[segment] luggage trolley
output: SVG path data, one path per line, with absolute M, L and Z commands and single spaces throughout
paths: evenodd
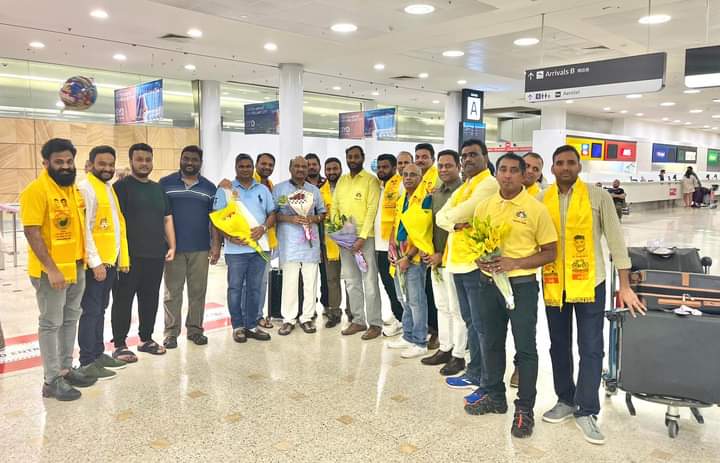
M 629 310 L 618 308 L 616 292 L 616 279 L 614 276 L 611 280 L 611 291 L 612 299 L 611 307 L 605 311 L 610 324 L 609 330 L 608 367 L 603 373 L 603 381 L 607 398 L 617 394 L 619 390 L 623 390 L 621 353 L 623 338 L 623 324 L 629 315 Z M 695 420 L 700 424 L 704 424 L 704 419 L 699 409 L 713 406 L 715 404 L 681 397 L 654 393 L 632 392 L 625 389 L 625 404 L 631 416 L 636 416 L 636 410 L 632 401 L 633 397 L 650 402 L 666 405 L 665 423 L 670 438 L 675 438 L 679 431 L 680 408 L 689 408 Z M 707 274 L 712 263 L 710 257 L 702 257 L 703 272 Z M 613 275 L 615 275 L 615 268 L 613 267 Z

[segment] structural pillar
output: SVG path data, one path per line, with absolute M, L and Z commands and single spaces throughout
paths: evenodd
M 565 108 L 550 106 L 544 106 L 541 111 L 541 130 L 556 129 L 565 130 L 567 126 L 567 112 Z
M 462 107 L 462 96 L 461 92 L 454 91 L 448 93 L 445 106 L 444 119 L 444 149 L 448 149 L 459 150 L 459 146 L 457 146 L 459 138 L 459 128 L 461 119 Z
M 223 173 L 222 169 L 224 158 L 221 145 L 222 131 L 220 96 L 220 81 L 201 80 L 199 83 L 199 108 L 198 112 L 199 124 L 199 132 L 200 146 L 204 153 L 202 171 L 205 176 L 216 182 L 233 173 Z
M 288 172 L 289 160 L 298 155 L 303 155 L 303 68 L 301 64 L 286 63 L 280 64 L 279 93 L 279 151 L 275 172 Z

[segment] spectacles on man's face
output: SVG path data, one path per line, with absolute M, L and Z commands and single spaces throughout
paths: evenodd
M 480 153 L 470 151 L 472 152 L 466 152 L 461 154 L 460 157 L 461 159 L 465 159 L 469 157 L 475 158 L 479 156 L 480 154 Z

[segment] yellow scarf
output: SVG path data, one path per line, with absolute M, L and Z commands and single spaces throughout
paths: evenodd
M 267 238 L 270 249 L 276 249 L 278 245 L 276 232 L 275 225 L 267 230 Z M 272 193 L 273 186 L 273 182 L 269 178 L 266 180 L 267 184 L 263 183 L 262 180 L 256 169 L 253 174 L 253 178 L 259 183 L 265 185 Z
M 437 167 L 433 164 L 423 176 L 421 183 L 418 188 L 422 188 L 426 192 L 422 196 L 433 193 L 439 182 L 439 173 Z
M 120 250 L 116 249 L 115 228 L 112 211 L 111 199 L 107 191 L 107 184 L 93 175 L 92 173 L 87 173 L 87 179 L 95 193 L 97 204 L 97 209 L 95 213 L 95 219 L 92 233 L 92 237 L 103 264 L 115 265 L 117 263 L 120 268 L 129 268 L 130 263 L 126 233 L 126 223 L 123 215 L 120 211 L 119 202 L 114 189 L 110 188 L 112 195 L 112 200 L 115 206 L 118 216 L 120 240 Z
M 71 284 L 77 282 L 77 261 L 84 258 L 84 243 L 83 239 L 84 223 L 84 202 L 81 195 L 74 184 L 68 187 L 60 187 L 49 175 L 45 169 L 38 179 L 47 197 L 48 228 L 42 234 L 51 258 L 64 277 L 66 282 Z M 29 249 L 28 271 L 31 277 L 40 278 L 42 271 L 47 272 L 35 254 Z
M 526 187 L 527 192 L 533 197 L 535 197 L 541 192 L 539 184 L 536 181 L 535 183 L 528 187 Z
M 381 226 L 381 238 L 386 241 L 389 240 L 395 220 L 398 200 L 400 195 L 400 188 L 402 185 L 402 178 L 400 175 L 396 174 L 385 183 L 381 200 Z
M 325 236 L 326 253 L 328 261 L 338 261 L 340 258 L 340 250 L 335 241 L 330 238 L 328 233 L 326 231 Z M 326 180 L 320 189 L 320 192 L 324 202 L 327 216 L 332 218 L 332 192 L 330 186 L 330 182 Z
M 555 307 L 563 307 L 563 292 L 565 292 L 565 302 L 572 303 L 592 303 L 595 299 L 595 265 L 592 210 L 588 188 L 579 178 L 573 186 L 565 222 L 564 247 L 559 245 L 556 261 L 545 265 L 543 269 L 543 293 L 546 306 Z M 545 193 L 543 202 L 548 209 L 559 236 L 564 236 L 561 232 L 561 217 L 558 184 L 553 184 Z
M 457 232 L 453 232 L 452 241 L 452 253 L 451 257 L 453 263 L 468 263 L 468 258 L 471 258 L 473 254 L 472 249 L 467 237 L 468 232 L 467 228 Z M 453 194 L 450 199 L 451 206 L 454 207 L 470 198 L 473 192 L 479 183 L 491 176 L 489 169 L 486 169 L 481 172 L 469 180 L 464 182 Z M 448 255 L 444 255 L 443 262 L 445 265 Z
M 400 222 L 402 222 L 408 235 L 408 244 L 415 247 L 421 252 L 428 254 L 434 254 L 433 237 L 433 221 L 431 209 L 423 209 L 422 205 L 426 195 L 419 185 L 408 200 L 408 207 L 403 213 L 403 207 L 408 193 L 405 190 L 397 202 L 395 218 L 393 229 L 396 234 L 399 228 Z M 412 259 L 412 263 L 417 264 L 422 260 L 419 251 Z M 390 269 L 390 273 L 393 278 L 395 274 L 395 269 L 393 265 Z

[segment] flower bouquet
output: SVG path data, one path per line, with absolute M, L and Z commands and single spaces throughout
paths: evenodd
M 294 212 L 300 216 L 307 218 L 313 207 L 313 203 L 314 197 L 313 193 L 303 190 L 298 190 L 287 197 L 287 203 Z M 312 241 L 318 237 L 314 235 L 311 225 L 303 225 L 306 240 L 308 241 L 310 247 L 312 247 Z
M 329 237 L 342 248 L 350 250 L 358 238 L 357 229 L 354 223 L 344 215 L 338 215 L 336 214 L 325 221 L 325 229 Z M 360 270 L 364 273 L 368 271 L 368 265 L 362 252 L 358 251 L 354 255 L 357 264 Z
M 246 214 L 250 214 L 245 210 L 240 208 L 235 200 L 229 199 L 225 207 L 216 211 L 210 212 L 210 218 L 214 226 L 227 235 L 234 238 L 242 239 L 266 261 L 269 261 L 269 256 L 251 236 L 251 225 Z M 227 194 L 227 197 L 232 198 L 232 194 Z
M 473 218 L 471 226 L 466 233 L 476 259 L 484 261 L 490 261 L 500 256 L 502 242 L 510 231 L 510 227 L 507 223 L 499 224 L 494 224 L 489 215 L 483 219 L 478 217 Z M 515 305 L 512 287 L 507 273 L 503 272 L 496 273 L 494 271 L 491 278 L 506 301 L 506 306 L 509 310 L 513 310 Z

